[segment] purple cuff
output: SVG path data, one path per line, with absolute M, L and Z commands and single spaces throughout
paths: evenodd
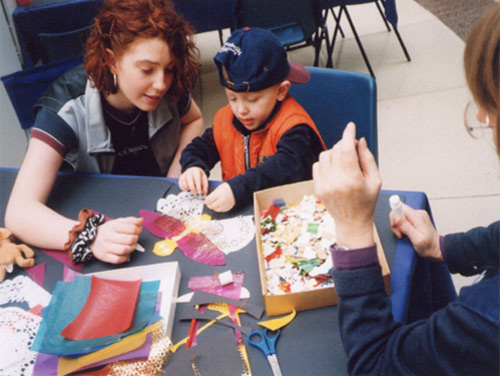
M 333 245 L 330 248 L 332 256 L 334 268 L 336 270 L 350 270 L 368 267 L 371 266 L 379 265 L 377 250 L 376 244 L 368 247 L 350 250 L 343 250 L 334 248 Z
M 440 236 L 440 248 L 441 252 L 444 262 L 446 262 L 446 253 L 445 249 L 444 236 Z

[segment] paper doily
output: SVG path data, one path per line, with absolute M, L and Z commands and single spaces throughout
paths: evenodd
M 157 211 L 163 214 L 168 215 L 185 222 L 191 217 L 197 217 L 202 214 L 204 198 L 203 196 L 195 195 L 190 192 L 182 192 L 177 195 L 173 194 L 168 195 L 166 198 L 160 198 L 157 203 Z
M 11 280 L 5 280 L 0 283 L 0 305 L 17 302 L 26 302 L 30 308 L 32 308 L 39 304 L 45 307 L 49 304 L 51 295 L 28 277 L 20 275 Z
M 255 237 L 255 227 L 252 216 L 237 216 L 239 217 L 221 220 L 202 220 L 195 218 L 191 218 L 187 223 L 188 225 L 197 229 L 201 232 L 222 251 L 227 255 L 228 254 L 239 250 L 245 247 Z
M 38 330 L 41 319 L 41 317 L 32 314 L 16 307 L 0 308 L 0 338 L 3 338 L 0 342 L 0 374 L 5 375 L 31 375 L 32 373 L 37 353 L 29 350 Z

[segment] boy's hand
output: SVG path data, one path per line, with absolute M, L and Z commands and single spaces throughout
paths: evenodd
M 207 207 L 217 212 L 226 212 L 230 210 L 234 207 L 235 203 L 235 198 L 233 193 L 228 183 L 223 183 L 217 187 L 214 191 L 207 196 L 204 202 Z
M 98 227 L 97 235 L 90 247 L 95 257 L 102 261 L 114 264 L 122 263 L 130 260 L 130 254 L 135 250 L 138 240 L 138 236 L 142 231 L 143 218 L 129 217 L 124 218 L 120 218 L 106 222 Z
M 416 251 L 420 257 L 427 258 L 438 261 L 443 261 L 440 245 L 440 237 L 432 223 L 428 213 L 424 210 L 415 210 L 404 203 L 404 209 L 405 217 L 396 221 L 391 212 L 390 217 L 391 227 L 394 234 L 401 240 L 403 234 L 407 235 Z
M 201 168 L 197 167 L 190 167 L 180 176 L 179 181 L 179 187 L 184 191 L 190 191 L 194 194 L 207 194 L 209 185 L 208 182 L 208 178 L 205 172 Z

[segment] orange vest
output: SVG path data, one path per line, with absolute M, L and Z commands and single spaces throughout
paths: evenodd
M 266 158 L 275 154 L 277 150 L 276 146 L 282 135 L 290 129 L 299 124 L 306 124 L 312 128 L 320 139 L 324 149 L 327 149 L 313 121 L 304 109 L 289 95 L 286 100 L 282 103 L 280 110 L 265 128 L 254 132 L 247 136 L 243 136 L 232 124 L 233 117 L 233 113 L 229 104 L 218 111 L 215 116 L 213 126 L 213 133 L 216 146 L 220 156 L 222 171 L 222 178 L 225 181 L 240 174 L 244 174 L 246 170 L 245 158 L 247 157 L 250 168 L 253 168 L 263 163 Z

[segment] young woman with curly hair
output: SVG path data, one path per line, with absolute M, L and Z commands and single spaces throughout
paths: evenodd
M 6 213 L 5 223 L 19 239 L 34 246 L 52 249 L 62 249 L 68 246 L 68 232 L 79 222 L 62 216 L 47 207 L 45 203 L 51 191 L 58 171 L 63 170 L 102 173 L 179 177 L 180 173 L 179 159 L 182 149 L 204 129 L 200 109 L 190 95 L 200 70 L 197 51 L 191 38 L 192 32 L 187 22 L 175 12 L 169 2 L 162 0 L 106 0 L 94 21 L 85 48 L 84 64 L 69 71 L 56 80 L 35 105 L 36 120 L 26 154 L 11 195 Z M 99 226 L 99 230 L 89 246 L 93 255 L 104 262 L 124 263 L 135 248 L 139 234 L 142 230 L 142 219 L 130 217 L 113 220 Z

